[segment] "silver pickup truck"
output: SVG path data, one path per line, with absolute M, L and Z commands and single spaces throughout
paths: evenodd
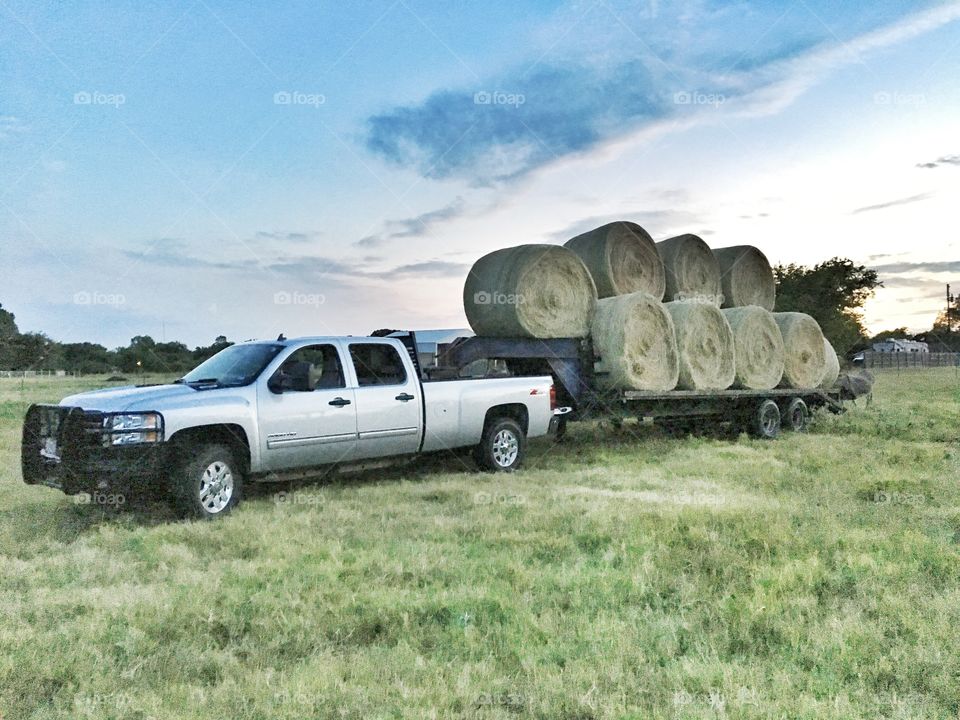
M 244 481 L 275 481 L 366 461 L 474 446 L 477 465 L 491 471 L 513 471 L 523 462 L 527 438 L 552 433 L 566 408 L 557 408 L 551 376 L 422 380 L 415 346 L 394 337 L 312 337 L 288 340 L 281 337 L 275 342 L 252 341 L 230 346 L 172 384 L 116 388 L 73 395 L 54 405 L 33 405 L 27 410 L 22 441 L 22 478 L 29 484 L 46 484 L 70 494 L 121 489 L 131 492 L 158 487 L 190 514 L 207 518 L 225 514 L 241 500 Z

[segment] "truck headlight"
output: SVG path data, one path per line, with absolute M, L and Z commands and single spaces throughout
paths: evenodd
M 110 431 L 111 445 L 125 445 L 145 443 L 155 443 L 163 440 L 163 424 L 162 417 L 157 413 L 133 413 L 131 414 L 121 414 L 110 416 L 107 427 Z

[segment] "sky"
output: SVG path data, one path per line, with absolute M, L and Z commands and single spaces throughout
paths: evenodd
M 612 0 L 455 3 L 395 0 L 356 3 L 140 2 L 0 0 L 0 304 L 15 313 L 21 331 L 41 331 L 63 342 L 93 341 L 116 348 L 137 334 L 205 346 L 221 333 L 233 340 L 299 335 L 362 334 L 381 328 L 465 328 L 461 285 L 473 261 L 492 250 L 524 243 L 556 243 L 614 219 L 635 220 L 657 240 L 690 231 L 714 247 L 753 243 L 774 263 L 814 264 L 839 255 L 876 269 L 885 285 L 865 308 L 868 329 L 928 329 L 944 303 L 945 283 L 960 284 L 956 222 L 960 184 L 960 2 L 903 2 Z

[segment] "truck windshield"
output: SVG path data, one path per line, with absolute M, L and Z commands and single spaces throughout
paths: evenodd
M 285 346 L 278 344 L 255 343 L 231 346 L 221 351 L 198 366 L 176 382 L 188 384 L 196 384 L 224 386 L 234 386 L 247 385 L 254 380 Z

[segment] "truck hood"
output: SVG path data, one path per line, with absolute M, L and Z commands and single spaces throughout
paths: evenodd
M 69 396 L 60 401 L 60 406 L 71 406 L 105 412 L 140 411 L 162 411 L 181 407 L 225 403 L 235 400 L 236 388 L 224 388 L 205 390 L 196 390 L 184 384 L 169 384 L 145 387 L 128 386 L 81 393 Z

